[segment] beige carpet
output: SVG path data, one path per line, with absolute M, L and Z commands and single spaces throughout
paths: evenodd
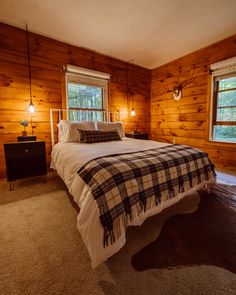
M 236 276 L 232 273 L 223 269 L 212 266 L 200 266 L 138 272 L 133 269 L 130 262 L 131 258 L 136 252 L 156 238 L 162 225 L 168 217 L 178 213 L 189 212 L 196 210 L 199 200 L 197 195 L 185 199 L 175 206 L 146 221 L 142 227 L 129 228 L 127 235 L 127 244 L 120 252 L 94 270 L 91 270 L 89 258 L 76 226 L 76 220 L 77 212 L 73 205 L 63 184 L 55 174 L 49 174 L 47 184 L 42 177 L 17 182 L 15 190 L 10 192 L 7 185 L 4 181 L 0 182 L 0 295 L 23 294 L 105 294 L 155 294 L 159 295 L 180 294 L 217 294 L 221 295 L 230 294 L 236 294 Z

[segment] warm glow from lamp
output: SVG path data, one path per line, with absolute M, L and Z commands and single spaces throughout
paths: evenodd
M 136 116 L 136 113 L 133 107 L 132 109 L 131 114 L 132 118 L 134 116 Z
M 35 107 L 32 101 L 30 101 L 28 109 L 30 113 L 31 114 L 35 113 Z

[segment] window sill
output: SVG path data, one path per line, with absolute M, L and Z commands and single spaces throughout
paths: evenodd
M 208 139 L 205 141 L 206 145 L 210 146 L 214 145 L 215 146 L 221 146 L 226 147 L 230 149 L 235 149 L 236 142 L 222 141 L 216 140 L 212 140 Z

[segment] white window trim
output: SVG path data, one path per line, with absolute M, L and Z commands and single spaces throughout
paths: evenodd
M 214 101 L 213 103 L 214 97 L 214 78 L 218 76 L 225 75 L 236 72 L 236 56 L 233 57 L 225 60 L 223 60 L 210 65 L 211 75 L 211 88 L 210 115 L 209 134 L 209 141 L 216 142 L 226 143 L 235 144 L 235 142 L 229 141 L 217 140 L 213 139 L 213 109 Z
M 213 113 L 214 109 L 213 111 L 213 107 L 214 91 L 214 77 L 215 76 L 211 75 L 211 90 L 210 107 L 210 116 L 209 133 L 209 140 L 215 142 L 215 140 L 213 140 Z

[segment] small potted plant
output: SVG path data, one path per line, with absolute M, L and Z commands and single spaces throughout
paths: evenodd
M 19 123 L 23 126 L 24 130 L 22 132 L 22 136 L 27 136 L 26 126 L 27 128 L 29 123 L 27 120 L 21 120 Z

